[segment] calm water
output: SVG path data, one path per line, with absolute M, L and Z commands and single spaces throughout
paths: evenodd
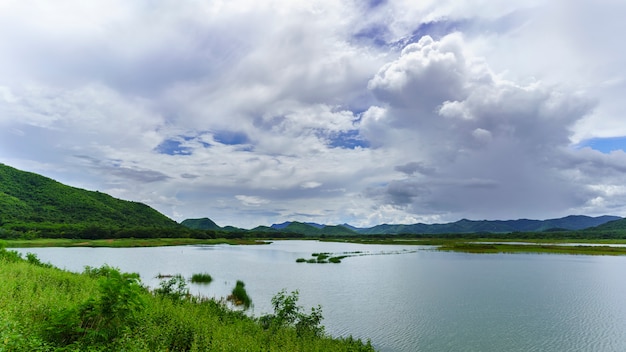
M 464 254 L 433 251 L 425 247 L 367 245 L 302 241 L 279 241 L 269 245 L 241 246 L 222 245 L 144 248 L 43 248 L 19 249 L 22 253 L 33 252 L 42 260 L 72 271 L 82 271 L 85 265 L 98 266 L 107 263 L 126 271 L 140 273 L 143 283 L 158 287 L 157 274 L 182 274 L 189 278 L 193 273 L 208 272 L 215 279 L 209 286 L 191 285 L 193 293 L 224 298 L 233 289 L 236 280 L 243 280 L 254 304 L 251 314 L 259 315 L 271 312 L 270 298 L 281 289 L 300 290 L 300 304 L 307 307 L 322 305 L 326 331 L 335 336 L 369 337 L 376 348 L 385 351 L 626 351 L 626 257 L 553 255 L 541 254 Z M 393 255 L 370 255 L 347 258 L 340 264 L 299 264 L 294 261 L 300 257 L 309 258 L 313 252 L 347 252 L 360 251 L 368 254 L 401 253 Z

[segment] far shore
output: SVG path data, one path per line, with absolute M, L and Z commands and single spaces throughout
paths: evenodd
M 541 253 L 564 254 L 597 255 L 626 255 L 626 247 L 612 246 L 613 245 L 626 245 L 626 239 L 517 239 L 511 238 L 459 239 L 432 238 L 428 239 L 392 238 L 381 239 L 377 238 L 357 237 L 359 238 L 321 239 L 327 241 L 346 242 L 368 244 L 399 245 L 431 245 L 436 250 L 472 253 Z M 219 239 L 165 238 L 135 239 L 137 238 L 91 240 L 85 239 L 40 239 L 27 240 L 0 240 L 0 246 L 11 248 L 57 247 L 110 247 L 115 248 L 173 246 L 192 245 L 217 245 L 221 244 L 236 245 L 243 245 L 266 244 L 271 243 L 272 239 Z M 321 240 L 317 238 L 297 238 L 297 240 Z M 274 239 L 278 240 L 290 240 L 288 239 Z
M 159 238 L 139 239 L 133 238 L 111 239 L 99 239 L 95 240 L 85 239 L 58 239 L 38 238 L 40 239 L 25 240 L 21 239 L 17 240 L 1 240 L 0 243 L 4 243 L 7 248 L 21 248 L 44 247 L 111 247 L 115 248 L 172 246 L 191 245 L 216 245 L 220 244 L 237 245 L 263 244 L 268 243 L 266 240 L 246 239 L 204 239 L 182 238 Z

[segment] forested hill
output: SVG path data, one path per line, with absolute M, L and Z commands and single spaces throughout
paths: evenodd
M 81 227 L 118 228 L 140 227 L 165 228 L 173 228 L 180 227 L 177 223 L 145 204 L 117 199 L 104 193 L 85 190 L 68 186 L 46 177 L 33 173 L 18 170 L 0 163 L 0 228 L 21 230 L 61 227 L 75 228 Z

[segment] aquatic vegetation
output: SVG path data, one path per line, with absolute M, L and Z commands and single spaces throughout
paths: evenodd
M 341 263 L 342 260 L 346 258 L 360 256 L 383 255 L 401 254 L 412 253 L 416 252 L 417 250 L 410 251 L 406 249 L 402 251 L 384 251 L 372 253 L 373 252 L 354 251 L 350 252 L 332 253 L 325 252 L 323 253 L 312 253 L 313 258 L 309 259 L 301 258 L 296 259 L 297 264 L 298 263 L 323 264 L 330 263 L 336 264 Z
M 235 288 L 234 287 L 230 295 L 226 298 L 237 306 L 243 306 L 245 310 L 250 307 L 252 302 L 245 289 L 245 285 L 243 281 L 237 280 Z
M 191 280 L 192 283 L 198 283 L 209 284 L 213 279 L 211 275 L 207 273 L 198 273 L 192 275 Z

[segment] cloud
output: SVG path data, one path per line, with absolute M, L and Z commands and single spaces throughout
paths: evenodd
M 253 196 L 240 195 L 236 195 L 235 198 L 242 202 L 243 205 L 248 206 L 252 206 L 256 207 L 265 204 L 269 203 L 269 201 L 265 199 L 259 197 Z
M 378 139 L 377 144 L 393 149 L 392 154 L 420 160 L 394 167 L 405 175 L 406 179 L 392 180 L 376 192 L 369 192 L 377 201 L 404 208 L 415 214 L 439 214 L 444 212 L 470 214 L 475 217 L 497 217 L 509 213 L 530 212 L 536 217 L 549 208 L 582 205 L 583 199 L 575 184 L 565 182 L 567 169 L 556 170 L 556 162 L 566 157 L 564 150 L 570 142 L 571 128 L 576 122 L 591 112 L 593 104 L 576 94 L 537 82 L 525 85 L 502 79 L 493 73 L 484 61 L 466 52 L 463 38 L 456 33 L 437 41 L 426 37 L 404 49 L 398 59 L 385 65 L 368 84 L 385 107 L 364 115 L 364 135 L 371 139 Z M 392 130 L 382 134 L 376 132 L 382 129 Z
M 624 32 L 623 5 L 612 1 L 482 1 L 473 4 L 454 1 L 285 2 L 237 0 L 229 2 L 143 2 L 62 0 L 51 4 L 40 0 L 2 1 L 0 11 L 0 161 L 57 178 L 73 185 L 103 191 L 128 199 L 144 201 L 177 220 L 208 216 L 222 224 L 252 226 L 297 219 L 365 226 L 383 222 L 433 222 L 473 218 L 552 217 L 574 213 L 626 215 L 623 193 L 619 187 L 626 163 L 619 147 L 601 148 L 604 154 L 586 147 L 626 136 L 622 115 L 626 85 L 623 68 L 626 51 L 614 43 L 615 33 Z

